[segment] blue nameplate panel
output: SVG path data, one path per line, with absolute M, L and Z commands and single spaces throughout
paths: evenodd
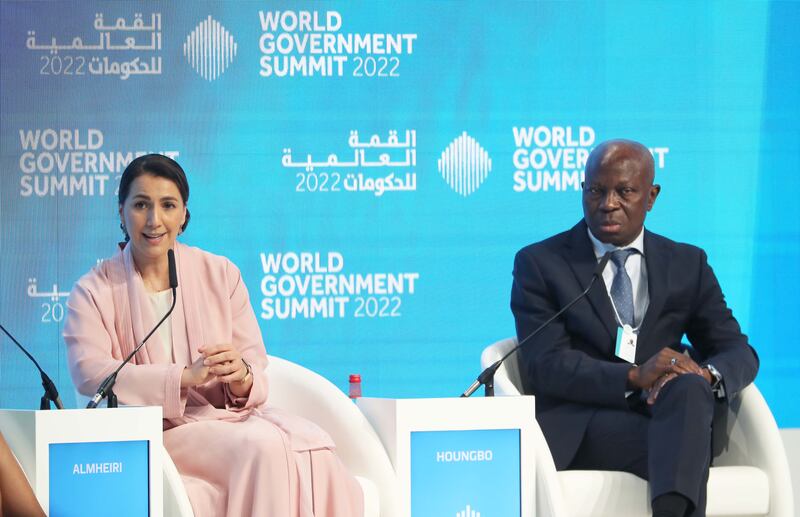
M 419 431 L 411 432 L 411 513 L 413 517 L 485 517 L 500 516 L 504 517 L 521 516 L 520 449 L 520 429 L 503 429 L 498 430 Z
M 49 448 L 49 516 L 54 517 L 86 517 L 114 515 L 118 517 L 138 517 L 149 516 L 149 442 L 145 440 L 129 441 L 78 443 L 50 443 Z

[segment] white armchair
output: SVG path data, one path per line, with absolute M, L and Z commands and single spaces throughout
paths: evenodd
M 723 452 L 716 458 L 709 474 L 707 508 L 707 516 L 749 516 L 794 517 L 794 505 L 788 463 L 782 441 L 775 421 L 765 401 L 755 385 L 750 385 L 731 401 L 725 430 L 729 438 Z M 606 471 L 557 471 L 543 435 L 539 429 L 535 441 L 536 465 L 537 515 L 568 516 L 588 516 L 623 515 L 627 517 L 646 516 L 651 515 L 647 482 L 629 473 Z M 513 396 L 522 393 L 517 357 L 512 354 L 497 371 L 494 381 L 496 396 Z M 517 344 L 516 338 L 508 338 L 488 346 L 481 355 L 481 368 L 491 365 Z
M 327 379 L 299 365 L 275 356 L 270 356 L 267 370 L 270 381 L 269 405 L 290 411 L 317 424 L 329 434 L 336 445 L 337 454 L 348 468 L 357 478 L 364 490 L 365 500 L 365 517 L 379 516 L 390 517 L 398 515 L 399 501 L 399 488 L 394 470 L 379 437 L 361 412 L 347 396 Z

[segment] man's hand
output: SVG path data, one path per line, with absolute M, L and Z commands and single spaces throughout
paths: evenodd
M 679 374 L 672 373 L 668 373 L 657 379 L 657 380 L 648 395 L 647 403 L 650 405 L 654 404 L 660 392 L 667 383 L 676 377 Z M 709 384 L 713 384 L 714 378 L 707 368 L 702 368 L 700 374 Z
M 632 367 L 628 372 L 628 387 L 634 389 L 653 390 L 657 381 L 667 374 L 672 374 L 679 375 L 689 373 L 693 373 L 706 377 L 702 369 L 688 356 L 666 347 L 649 359 L 642 365 Z M 660 384 L 659 389 L 671 378 Z
M 662 388 L 670 381 L 678 376 L 678 374 L 672 373 L 667 373 L 658 379 L 650 391 L 648 395 L 647 401 L 648 405 L 653 405 L 655 402 Z

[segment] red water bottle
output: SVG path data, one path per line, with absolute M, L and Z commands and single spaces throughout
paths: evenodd
M 349 396 L 351 400 L 355 401 L 362 396 L 361 378 L 361 374 L 349 374 Z

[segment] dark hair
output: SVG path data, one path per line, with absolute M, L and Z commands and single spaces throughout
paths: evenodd
M 189 194 L 189 186 L 185 173 L 179 164 L 169 157 L 158 154 L 147 154 L 134 159 L 126 168 L 121 177 L 118 192 L 119 205 L 123 205 L 129 194 L 131 183 L 138 177 L 146 174 L 167 179 L 173 182 L 178 189 L 184 204 L 188 204 Z M 190 219 L 190 214 L 187 207 L 186 218 L 180 230 L 185 231 Z M 123 228 L 126 240 L 130 240 L 127 231 Z

